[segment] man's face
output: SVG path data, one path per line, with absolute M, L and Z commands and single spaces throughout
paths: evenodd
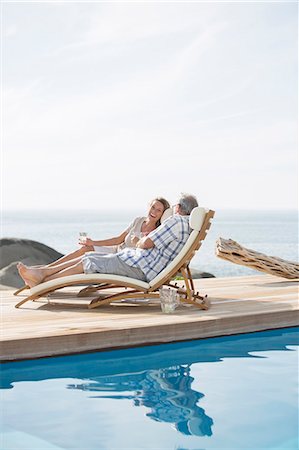
M 173 208 L 174 214 L 179 214 L 180 212 L 180 204 L 178 203 L 177 202 L 174 206 L 174 210 Z

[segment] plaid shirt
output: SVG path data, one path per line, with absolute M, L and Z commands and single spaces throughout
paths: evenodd
M 178 254 L 187 240 L 191 232 L 191 229 L 189 225 L 189 216 L 183 216 L 176 214 L 166 220 L 155 230 L 148 234 L 148 236 L 154 243 L 154 247 L 149 249 L 127 248 L 118 253 L 119 258 L 121 259 L 130 266 L 140 268 L 145 275 L 148 281 L 150 281 L 158 275 Z

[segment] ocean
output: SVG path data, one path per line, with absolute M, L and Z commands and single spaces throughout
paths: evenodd
M 222 260 L 215 256 L 215 242 L 218 237 L 233 239 L 243 246 L 270 256 L 276 256 L 294 262 L 298 261 L 298 216 L 296 211 L 241 211 L 217 210 L 211 228 L 201 248 L 192 260 L 191 267 L 202 271 L 211 273 L 217 277 L 248 275 L 259 273 L 251 269 Z M 31 239 L 42 243 L 64 254 L 77 248 L 79 231 L 86 231 L 91 238 L 98 239 L 112 237 L 124 231 L 135 217 L 144 215 L 143 211 L 113 213 L 104 211 L 2 211 L 1 237 L 10 237 Z

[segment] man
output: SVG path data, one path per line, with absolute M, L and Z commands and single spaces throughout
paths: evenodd
M 141 269 L 147 281 L 151 281 L 156 276 L 176 257 L 189 237 L 191 230 L 189 224 L 189 216 L 193 208 L 198 206 L 196 198 L 190 195 L 182 194 L 178 202 L 175 206 L 175 214 L 166 220 L 156 229 L 147 236 L 140 240 L 136 249 L 126 249 L 119 253 L 118 257 L 128 265 L 134 267 Z
M 25 283 L 31 287 L 43 282 L 62 277 L 82 273 L 102 273 L 126 276 L 144 281 L 150 281 L 162 271 L 178 254 L 187 240 L 191 232 L 189 224 L 189 216 L 193 208 L 199 205 L 194 196 L 187 194 L 182 194 L 178 202 L 175 207 L 175 214 L 163 222 L 160 226 L 138 242 L 136 248 L 127 248 L 115 254 L 109 254 L 105 255 L 97 253 L 88 253 L 83 256 L 56 266 L 44 268 L 28 267 L 21 263 L 18 266 L 19 272 Z

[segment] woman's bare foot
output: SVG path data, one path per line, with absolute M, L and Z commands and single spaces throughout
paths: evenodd
M 22 263 L 20 261 L 17 266 L 20 275 L 26 284 L 31 288 L 35 286 L 43 281 L 44 277 L 42 269 L 38 268 L 34 268 L 28 267 Z

